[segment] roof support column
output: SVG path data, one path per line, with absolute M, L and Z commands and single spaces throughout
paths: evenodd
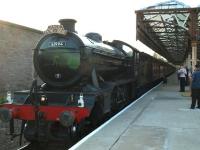
M 194 71 L 195 67 L 195 66 L 197 63 L 197 42 L 196 41 L 192 41 L 192 71 Z
M 187 67 L 191 70 L 192 70 L 191 63 L 191 54 L 188 54 L 188 58 L 187 56 L 185 63 Z

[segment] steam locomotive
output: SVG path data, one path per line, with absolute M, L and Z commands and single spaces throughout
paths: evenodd
M 140 52 L 130 45 L 122 41 L 116 40 L 111 42 L 103 41 L 101 35 L 94 33 L 89 33 L 84 36 L 79 35 L 75 32 L 74 25 L 76 21 L 72 19 L 63 19 L 59 21 L 66 31 L 63 33 L 51 33 L 44 36 L 39 42 L 34 50 L 34 65 L 36 73 L 30 90 L 26 91 L 21 91 L 15 92 L 13 104 L 3 104 L 0 108 L 0 119 L 5 122 L 10 122 L 10 129 L 12 136 L 14 133 L 14 119 L 22 120 L 20 139 L 24 136 L 28 141 L 34 141 L 45 142 L 55 140 L 67 140 L 78 135 L 83 126 L 87 123 L 94 125 L 98 123 L 105 115 L 122 108 L 139 95 L 149 88 L 161 81 L 163 76 L 167 76 L 174 72 L 174 67 L 167 63 L 156 59 L 144 53 Z M 45 83 L 38 85 L 38 79 L 40 79 Z

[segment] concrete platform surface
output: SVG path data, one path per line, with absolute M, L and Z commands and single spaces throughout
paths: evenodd
M 168 84 L 164 86 L 162 84 L 150 92 L 125 111 L 102 128 L 81 144 L 77 146 L 72 147 L 71 149 L 82 150 L 200 150 L 200 110 L 198 109 L 190 110 L 191 97 L 189 97 L 179 92 L 179 87 L 176 75 L 172 75 L 172 76 L 168 78 Z M 189 87 L 185 88 L 189 90 Z

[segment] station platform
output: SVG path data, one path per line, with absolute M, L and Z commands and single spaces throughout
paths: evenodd
M 179 85 L 175 74 L 169 77 L 167 85 L 160 84 L 145 95 L 140 98 L 134 102 L 115 116 L 110 120 L 87 136 L 74 146 L 69 149 L 72 150 L 130 150 L 200 150 L 200 109 L 190 110 L 191 98 L 187 92 L 183 93 L 179 92 Z M 188 91 L 189 87 L 186 87 L 186 91 Z

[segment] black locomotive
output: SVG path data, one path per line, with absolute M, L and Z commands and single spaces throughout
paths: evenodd
M 13 119 L 18 119 L 22 120 L 21 137 L 24 133 L 25 138 L 30 141 L 34 141 L 45 142 L 53 140 L 67 140 L 71 137 L 77 136 L 83 126 L 88 122 L 92 125 L 96 124 L 107 114 L 122 108 L 135 98 L 154 85 L 160 82 L 164 76 L 168 76 L 176 69 L 167 63 L 156 59 L 144 53 L 140 52 L 130 45 L 122 41 L 116 40 L 110 42 L 106 41 L 102 42 L 101 36 L 96 33 L 90 33 L 85 36 L 81 36 L 76 33 L 74 29 L 75 20 L 59 20 L 67 32 L 61 33 L 53 33 L 45 35 L 39 42 L 34 51 L 34 65 L 36 72 L 35 79 L 29 91 L 25 91 L 15 92 L 14 102 L 11 104 L 5 104 L 1 107 L 0 112 L 1 120 L 6 121 L 10 121 L 12 134 L 13 132 Z M 38 86 L 38 77 L 45 83 Z

